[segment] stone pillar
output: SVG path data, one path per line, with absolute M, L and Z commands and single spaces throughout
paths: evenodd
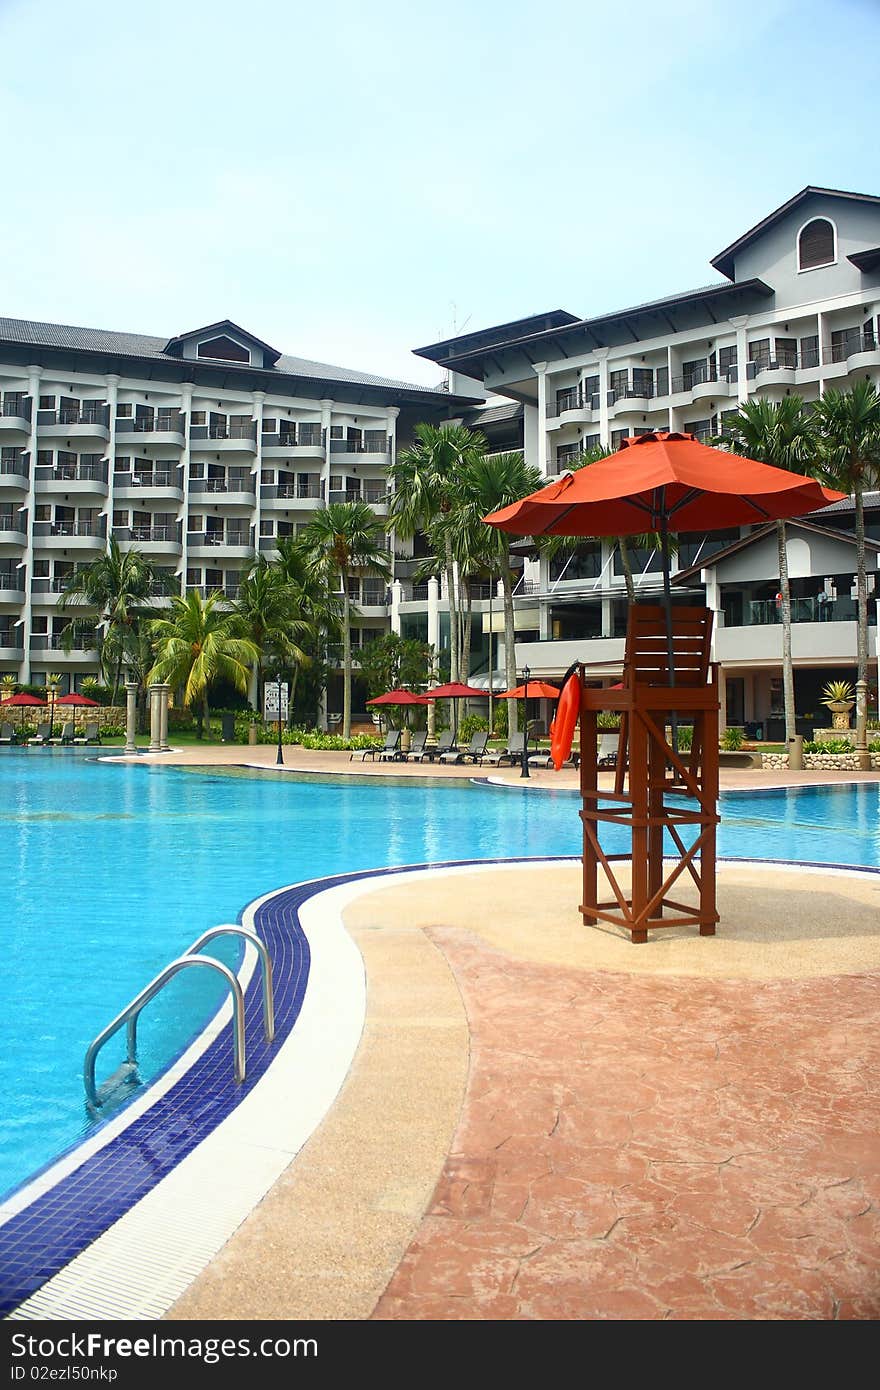
M 125 686 L 126 694 L 126 731 L 125 754 L 131 754 L 137 752 L 135 739 L 136 729 L 137 701 L 138 683 L 127 681 Z
M 150 714 L 150 742 L 148 751 L 152 754 L 161 751 L 161 717 L 159 705 L 159 695 L 163 687 L 158 684 L 151 684 L 148 689 L 148 698 Z
M 435 682 L 438 678 L 438 663 L 440 647 L 440 630 L 439 585 L 437 577 L 432 575 L 428 580 L 427 635 L 428 644 L 434 648 L 434 663 L 431 679 Z M 436 702 L 432 701 L 427 707 L 427 729 L 428 739 L 433 742 L 436 736 Z
M 871 755 L 867 745 L 867 701 L 868 689 L 867 682 L 859 679 L 856 683 L 856 733 L 855 748 L 859 770 L 871 770 Z
M 170 692 L 170 684 L 162 684 L 158 686 L 159 716 L 159 725 L 160 751 L 170 751 L 168 740 L 168 699 Z

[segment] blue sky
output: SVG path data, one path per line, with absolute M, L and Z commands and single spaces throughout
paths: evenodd
M 714 281 L 709 258 L 808 182 L 880 195 L 876 83 L 880 0 L 633 0 L 611 6 L 596 0 L 425 4 L 203 0 L 0 0 L 0 127 L 4 132 L 4 197 L 0 222 L 0 314 L 168 335 L 228 316 L 286 352 L 431 384 L 438 370 L 409 354 L 413 346 L 554 307 L 589 315 Z

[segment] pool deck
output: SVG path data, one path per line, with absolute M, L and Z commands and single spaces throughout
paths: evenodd
M 581 925 L 576 864 L 484 868 L 368 883 L 343 915 L 367 971 L 367 1018 L 361 1043 L 337 1103 L 278 1182 L 168 1314 L 171 1319 L 735 1319 L 874 1319 L 880 1312 L 880 1041 L 876 1020 L 880 963 L 880 876 L 744 865 L 723 865 L 718 883 L 721 924 L 714 939 L 671 929 L 636 947 L 614 931 Z M 284 748 L 289 771 L 424 776 L 427 768 L 349 763 L 348 756 Z M 727 770 L 722 785 L 741 788 L 878 779 L 877 774 L 786 774 Z M 222 748 L 159 757 L 186 764 L 259 762 L 274 768 L 274 748 Z M 576 786 L 576 774 L 532 770 L 533 786 Z M 518 781 L 518 768 L 491 774 Z M 448 766 L 428 775 L 462 775 Z

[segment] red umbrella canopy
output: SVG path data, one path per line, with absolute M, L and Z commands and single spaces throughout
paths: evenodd
M 813 479 L 699 443 L 687 433 L 657 433 L 623 440 L 617 452 L 575 472 L 564 474 L 542 489 L 482 519 L 503 531 L 521 535 L 626 535 L 663 530 L 687 532 L 758 523 L 800 515 L 842 499 L 845 494 L 823 487 Z
M 46 702 L 32 695 L 22 692 L 0 702 L 5 706 L 10 706 L 45 707 Z
M 418 695 L 410 691 L 397 688 L 365 702 L 369 705 L 404 705 L 425 704 L 429 703 L 427 697 Z
M 67 706 L 82 707 L 90 706 L 93 707 L 98 707 L 98 702 L 76 692 L 72 692 L 59 698 L 55 702 L 56 706 L 63 705 Z
M 527 684 L 522 684 L 510 690 L 501 692 L 496 698 L 521 699 L 531 699 L 550 698 L 555 699 L 559 694 L 559 688 L 541 680 L 529 680 Z
M 444 685 L 439 685 L 430 689 L 427 693 L 425 698 L 429 700 L 466 698 L 470 697 L 486 699 L 487 691 L 468 686 L 459 682 L 451 682 Z

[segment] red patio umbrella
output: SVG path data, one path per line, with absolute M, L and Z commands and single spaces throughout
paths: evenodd
M 41 707 L 46 707 L 46 702 L 32 695 L 22 692 L 0 702 L 5 709 L 12 706 L 24 708 Z M 20 728 L 23 726 L 24 714 L 20 718 Z
M 661 539 L 663 586 L 671 671 L 672 657 L 669 533 L 696 531 L 782 519 L 807 513 L 845 497 L 810 478 L 702 444 L 688 433 L 656 433 L 623 439 L 616 453 L 572 473 L 568 471 L 540 490 L 483 518 L 485 523 L 516 535 L 550 535 L 591 536 L 657 533 Z
M 521 699 L 540 698 L 555 699 L 559 694 L 559 688 L 541 680 L 535 680 L 529 679 L 527 683 L 517 686 L 510 690 L 498 693 L 495 698 Z
M 429 703 L 427 696 L 421 696 L 405 689 L 394 689 L 367 701 L 367 705 L 402 705 L 425 704 Z
M 98 702 L 75 691 L 73 691 L 55 701 L 55 706 L 69 706 L 75 709 L 79 707 L 98 707 Z M 75 724 L 76 716 L 74 712 L 73 722 L 74 724 L 74 736 L 75 734 Z
M 453 701 L 453 742 L 457 737 L 457 708 L 455 701 L 460 698 L 486 698 L 486 692 L 459 682 L 450 682 L 431 688 L 426 694 L 426 700 L 430 702 L 440 699 L 449 699 Z

